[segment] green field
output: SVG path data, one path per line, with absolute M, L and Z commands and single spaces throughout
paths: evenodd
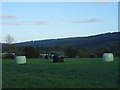
M 64 63 L 52 63 L 52 60 L 48 59 L 49 60 L 39 59 L 27 59 L 27 64 L 22 65 L 18 65 L 14 62 L 16 61 L 11 59 L 6 59 L 2 60 L 3 65 L 2 72 L 2 84 L 3 88 L 114 88 L 118 87 L 118 58 L 115 58 L 115 60 L 111 62 L 102 62 L 101 58 L 82 58 L 78 59 L 74 58 L 67 58 Z

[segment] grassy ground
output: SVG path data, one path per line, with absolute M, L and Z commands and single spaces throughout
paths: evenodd
M 17 65 L 14 60 L 8 59 L 10 60 L 4 59 L 3 62 L 3 69 L 2 67 L 3 73 L 3 81 L 2 79 L 3 88 L 113 88 L 118 87 L 118 81 L 117 83 L 118 77 L 118 58 L 111 62 L 102 62 L 101 58 L 87 58 L 73 59 L 68 58 L 67 60 L 66 58 L 64 63 L 52 63 L 52 60 L 36 59 L 27 59 L 27 64 L 21 65 Z

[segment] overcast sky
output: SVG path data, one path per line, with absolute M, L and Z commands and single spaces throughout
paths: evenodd
M 116 2 L 107 3 L 91 2 L 55 2 L 57 3 L 51 2 L 5 2 L 3 3 L 2 4 L 2 13 L 0 13 L 0 21 L 2 20 L 2 22 L 0 22 L 0 27 L 2 26 L 2 42 L 4 42 L 6 36 L 9 34 L 14 37 L 14 38 L 16 42 L 20 42 L 34 40 L 53 39 L 59 38 L 74 37 L 78 37 L 87 36 L 104 33 L 111 32 L 117 32 L 118 30 L 118 3 Z

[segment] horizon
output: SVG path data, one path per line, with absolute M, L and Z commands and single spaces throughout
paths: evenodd
M 53 38 L 49 39 L 45 39 L 39 40 L 41 39 L 32 40 L 20 42 L 14 42 L 11 44 L 19 43 L 32 42 L 40 41 L 49 40 L 53 40 L 62 39 L 75 38 L 79 38 L 79 36 L 78 37 L 76 36 L 74 37 L 67 37 L 63 38 L 65 37 L 61 38 L 55 38 L 51 39 Z M 93 35 L 85 36 L 80 37 L 81 38 L 90 37 L 99 35 L 111 33 L 111 34 L 114 33 L 119 33 L 119 31 L 117 32 L 109 32 L 97 34 Z M 4 43 L 2 41 L 2 44 L 7 44 L 6 42 Z M 0 43 L 1 43 L 1 42 L 0 41 Z
M 2 22 L 0 22 L 0 27 L 3 26 L 2 38 L 1 42 L 5 44 L 5 38 L 8 34 L 12 36 L 15 40 L 14 43 L 15 43 L 40 40 L 64 38 L 75 37 L 82 37 L 100 34 L 103 33 L 114 32 L 118 32 L 118 26 L 117 22 L 118 18 L 118 3 L 116 2 L 101 3 L 97 2 L 49 2 L 3 2 L 2 4 L 3 8 L 3 12 L 0 15 L 0 21 L 2 18 Z

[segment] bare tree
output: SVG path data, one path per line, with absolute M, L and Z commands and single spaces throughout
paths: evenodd
M 5 39 L 6 43 L 7 43 L 6 48 L 9 54 L 13 53 L 11 52 L 14 51 L 14 44 L 12 44 L 14 40 L 14 38 L 10 35 L 8 34 Z
M 10 35 L 8 34 L 6 38 L 5 39 L 5 40 L 7 44 L 12 44 L 14 40 L 14 38 Z

